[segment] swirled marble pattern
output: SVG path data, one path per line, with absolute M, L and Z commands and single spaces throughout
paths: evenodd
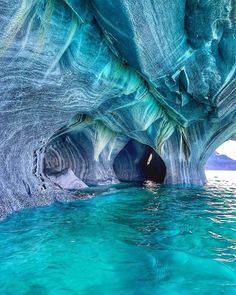
M 236 0 L 183 0 L 179 1 L 125 0 L 110 1 L 106 0 L 0 0 L 0 39 L 0 120 L 1 124 L 0 161 L 0 217 L 23 207 L 48 204 L 57 199 L 67 200 L 74 197 L 67 189 L 79 189 L 92 185 L 114 183 L 123 180 L 143 180 L 151 170 L 161 179 L 164 161 L 166 170 L 165 183 L 191 184 L 201 184 L 205 183 L 204 164 L 215 148 L 229 138 L 235 139 L 236 129 Z M 151 169 L 143 168 L 144 162 Z

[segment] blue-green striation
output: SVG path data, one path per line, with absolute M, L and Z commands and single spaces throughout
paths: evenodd
M 125 0 L 110 1 L 104 0 L 33 0 L 11 1 L 1 0 L 0 17 L 1 35 L 0 122 L 1 126 L 0 161 L 0 216 L 24 207 L 48 204 L 57 199 L 74 198 L 66 189 L 76 189 L 93 185 L 119 182 L 122 178 L 131 181 L 141 174 L 140 159 L 150 161 L 157 158 L 153 153 L 157 152 L 166 165 L 165 183 L 178 184 L 205 184 L 204 165 L 211 152 L 227 139 L 236 137 L 236 73 L 236 2 L 232 0 L 181 0 L 177 1 Z M 152 166 L 158 176 L 162 165 L 158 161 Z M 129 144 L 134 147 L 135 153 L 130 155 Z M 128 165 L 121 165 L 125 158 Z

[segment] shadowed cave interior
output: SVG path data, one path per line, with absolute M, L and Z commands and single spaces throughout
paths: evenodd
M 124 148 L 120 152 L 115 159 L 113 167 L 116 174 L 119 180 L 124 181 L 138 181 L 142 182 L 148 180 L 153 181 L 157 183 L 163 183 L 165 176 L 166 172 L 166 168 L 164 163 L 160 156 L 150 147 L 146 145 L 134 140 L 130 140 Z
M 164 162 L 158 154 L 152 148 L 133 139 L 121 138 L 116 138 L 116 143 L 109 152 L 109 148 L 105 147 L 98 157 L 96 155 L 97 144 L 93 137 L 93 128 L 86 128 L 79 132 L 70 132 L 57 136 L 49 142 L 45 149 L 44 160 L 44 165 L 43 174 L 55 184 L 62 188 L 69 189 L 80 189 L 89 186 L 95 186 L 98 184 L 108 184 L 122 182 L 144 182 L 148 180 L 158 183 L 163 183 L 166 172 L 166 168 Z

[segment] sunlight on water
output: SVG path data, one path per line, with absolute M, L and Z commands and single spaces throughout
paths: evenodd
M 226 182 L 231 188 L 235 188 L 236 186 L 236 171 L 232 171 L 216 170 L 206 170 L 205 173 L 210 185 L 214 184 L 218 184 L 216 183 L 219 182 L 223 185 L 222 181 L 223 181 L 225 186 Z
M 48 207 L 23 210 L 13 214 L 0 223 L 0 294 L 25 295 L 33 294 L 54 295 L 66 294 L 92 295 L 106 294 L 143 295 L 164 294 L 168 295 L 177 294 L 181 295 L 190 294 L 236 294 L 236 211 L 235 178 L 222 180 L 216 174 L 209 176 L 210 182 L 205 188 L 184 189 L 172 187 L 144 188 L 140 187 L 115 189 L 101 194 L 91 199 L 65 204 L 58 203 Z

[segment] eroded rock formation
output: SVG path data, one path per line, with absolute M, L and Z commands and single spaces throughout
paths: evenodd
M 165 1 L 139 0 L 89 0 L 1 0 L 0 17 L 1 32 L 0 115 L 1 124 L 0 163 L 0 216 L 19 208 L 51 203 L 56 199 L 70 199 L 74 196 L 65 189 L 76 189 L 93 185 L 150 179 L 172 184 L 205 184 L 204 164 L 212 152 L 222 143 L 236 135 L 236 0 L 173 0 Z

